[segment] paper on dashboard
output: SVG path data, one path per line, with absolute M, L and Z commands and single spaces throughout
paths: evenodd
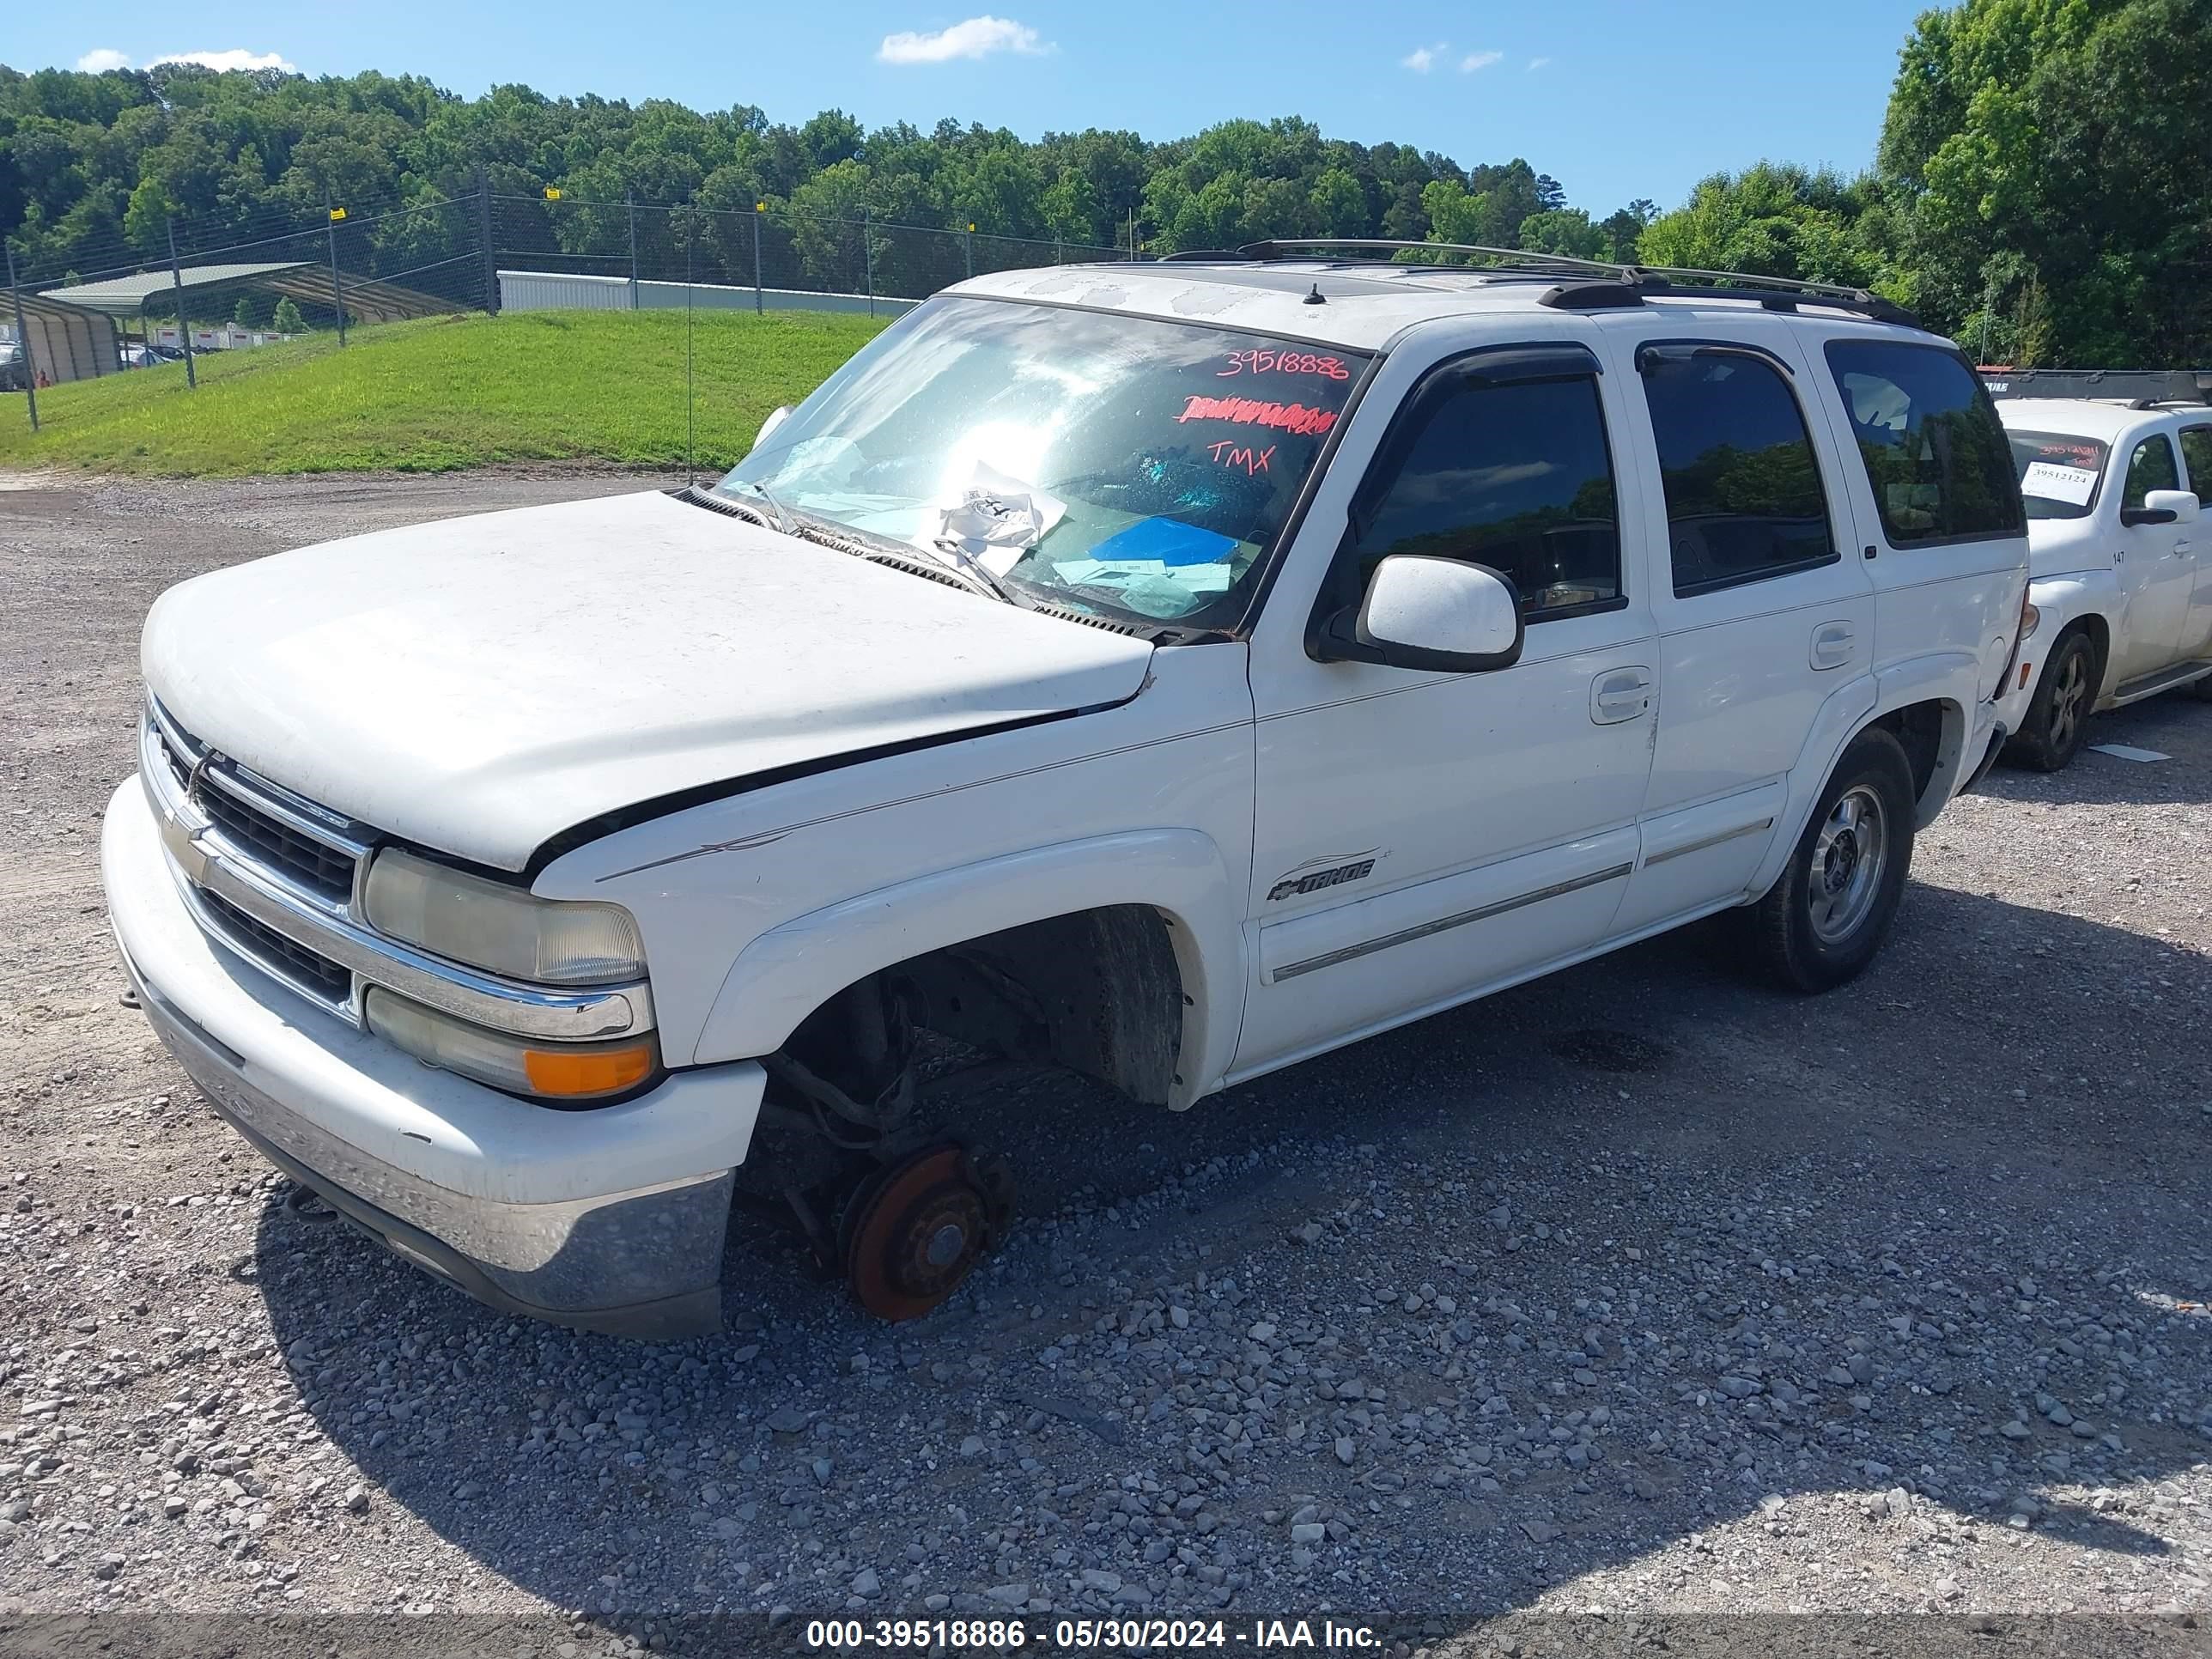
M 2099 477 L 2097 471 L 2039 461 L 2029 464 L 2022 474 L 2021 481 L 2022 493 L 2070 505 L 2087 506 L 2094 492 Z
M 1065 501 L 979 461 L 956 501 L 940 507 L 940 522 L 933 539 L 950 541 L 994 575 L 1005 575 L 1029 550 L 1037 545 L 1066 514 Z

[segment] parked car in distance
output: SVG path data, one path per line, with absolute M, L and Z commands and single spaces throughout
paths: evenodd
M 2028 578 L 2023 507 L 2001 423 L 1960 352 L 1863 292 L 1620 270 L 1510 252 L 1487 267 L 1348 261 L 1272 243 L 1235 256 L 982 275 L 930 300 L 860 350 L 712 489 L 641 493 L 380 532 L 200 575 L 161 596 L 144 626 L 141 770 L 109 804 L 101 860 L 116 936 L 150 1022 L 219 1110 L 275 1163 L 400 1254 L 501 1308 L 587 1328 L 659 1336 L 717 1327 L 726 1222 L 741 1164 L 867 1309 L 896 1320 L 939 1304 L 1008 1222 L 1009 1175 L 918 1089 L 926 1032 L 986 1056 L 1071 1069 L 1166 1109 L 1716 912 L 1741 910 L 1749 956 L 1784 987 L 1819 992 L 1863 970 L 1892 927 L 1917 833 L 1991 761 Z
M 2002 717 L 2014 732 L 2008 755 L 2043 771 L 2058 771 L 2079 753 L 2090 714 L 2185 686 L 2212 700 L 2212 525 L 2203 519 L 2212 497 L 2212 408 L 2201 403 L 2155 404 L 2090 399 L 2027 398 L 2000 401 L 2029 517 L 2034 619 L 2005 700 Z
M 0 342 L 0 392 L 27 390 L 30 382 L 26 354 L 19 342 Z

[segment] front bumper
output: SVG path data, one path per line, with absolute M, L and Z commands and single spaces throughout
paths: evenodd
M 117 940 L 145 1011 L 163 1042 L 220 1113 L 272 1162 L 396 1251 L 495 1307 L 576 1328 L 658 1339 L 719 1329 L 720 1262 L 734 1175 L 749 1144 L 766 1079 L 760 1066 L 747 1061 L 679 1072 L 647 1093 L 607 1107 L 568 1111 L 526 1103 L 417 1062 L 217 945 L 193 920 L 140 783 L 132 778 L 110 800 L 102 835 L 102 872 Z

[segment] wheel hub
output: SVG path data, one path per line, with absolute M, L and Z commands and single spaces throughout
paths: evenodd
M 915 1154 L 872 1176 L 855 1194 L 847 1211 L 843 1266 L 855 1297 L 866 1310 L 892 1322 L 915 1318 L 938 1307 L 956 1291 L 1001 1230 L 1009 1205 L 1003 1180 L 988 1165 L 980 1170 L 962 1147 L 943 1145 Z
M 1846 830 L 1839 833 L 1832 845 L 1824 867 L 1824 885 L 1831 894 L 1839 891 L 1847 884 L 1859 860 L 1859 853 L 1855 830 Z
M 1871 790 L 1861 785 L 1848 791 L 1835 804 L 1819 832 L 1808 878 L 1810 918 L 1816 936 L 1832 944 L 1845 940 L 1875 908 L 1887 856 L 1887 822 L 1881 802 Z

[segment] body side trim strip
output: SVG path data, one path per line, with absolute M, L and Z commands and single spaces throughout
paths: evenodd
M 1684 845 L 1647 856 L 1643 861 L 1643 867 L 1648 868 L 1747 836 L 1771 830 L 1775 821 L 1771 815 L 1762 820 L 1714 833 Z
M 1623 863 L 1498 902 L 1431 921 L 1283 966 L 1272 973 L 1272 983 L 1331 966 L 1401 944 L 1408 943 L 1465 925 L 1488 919 L 1591 886 L 1629 876 L 1635 866 L 1631 863 Z

